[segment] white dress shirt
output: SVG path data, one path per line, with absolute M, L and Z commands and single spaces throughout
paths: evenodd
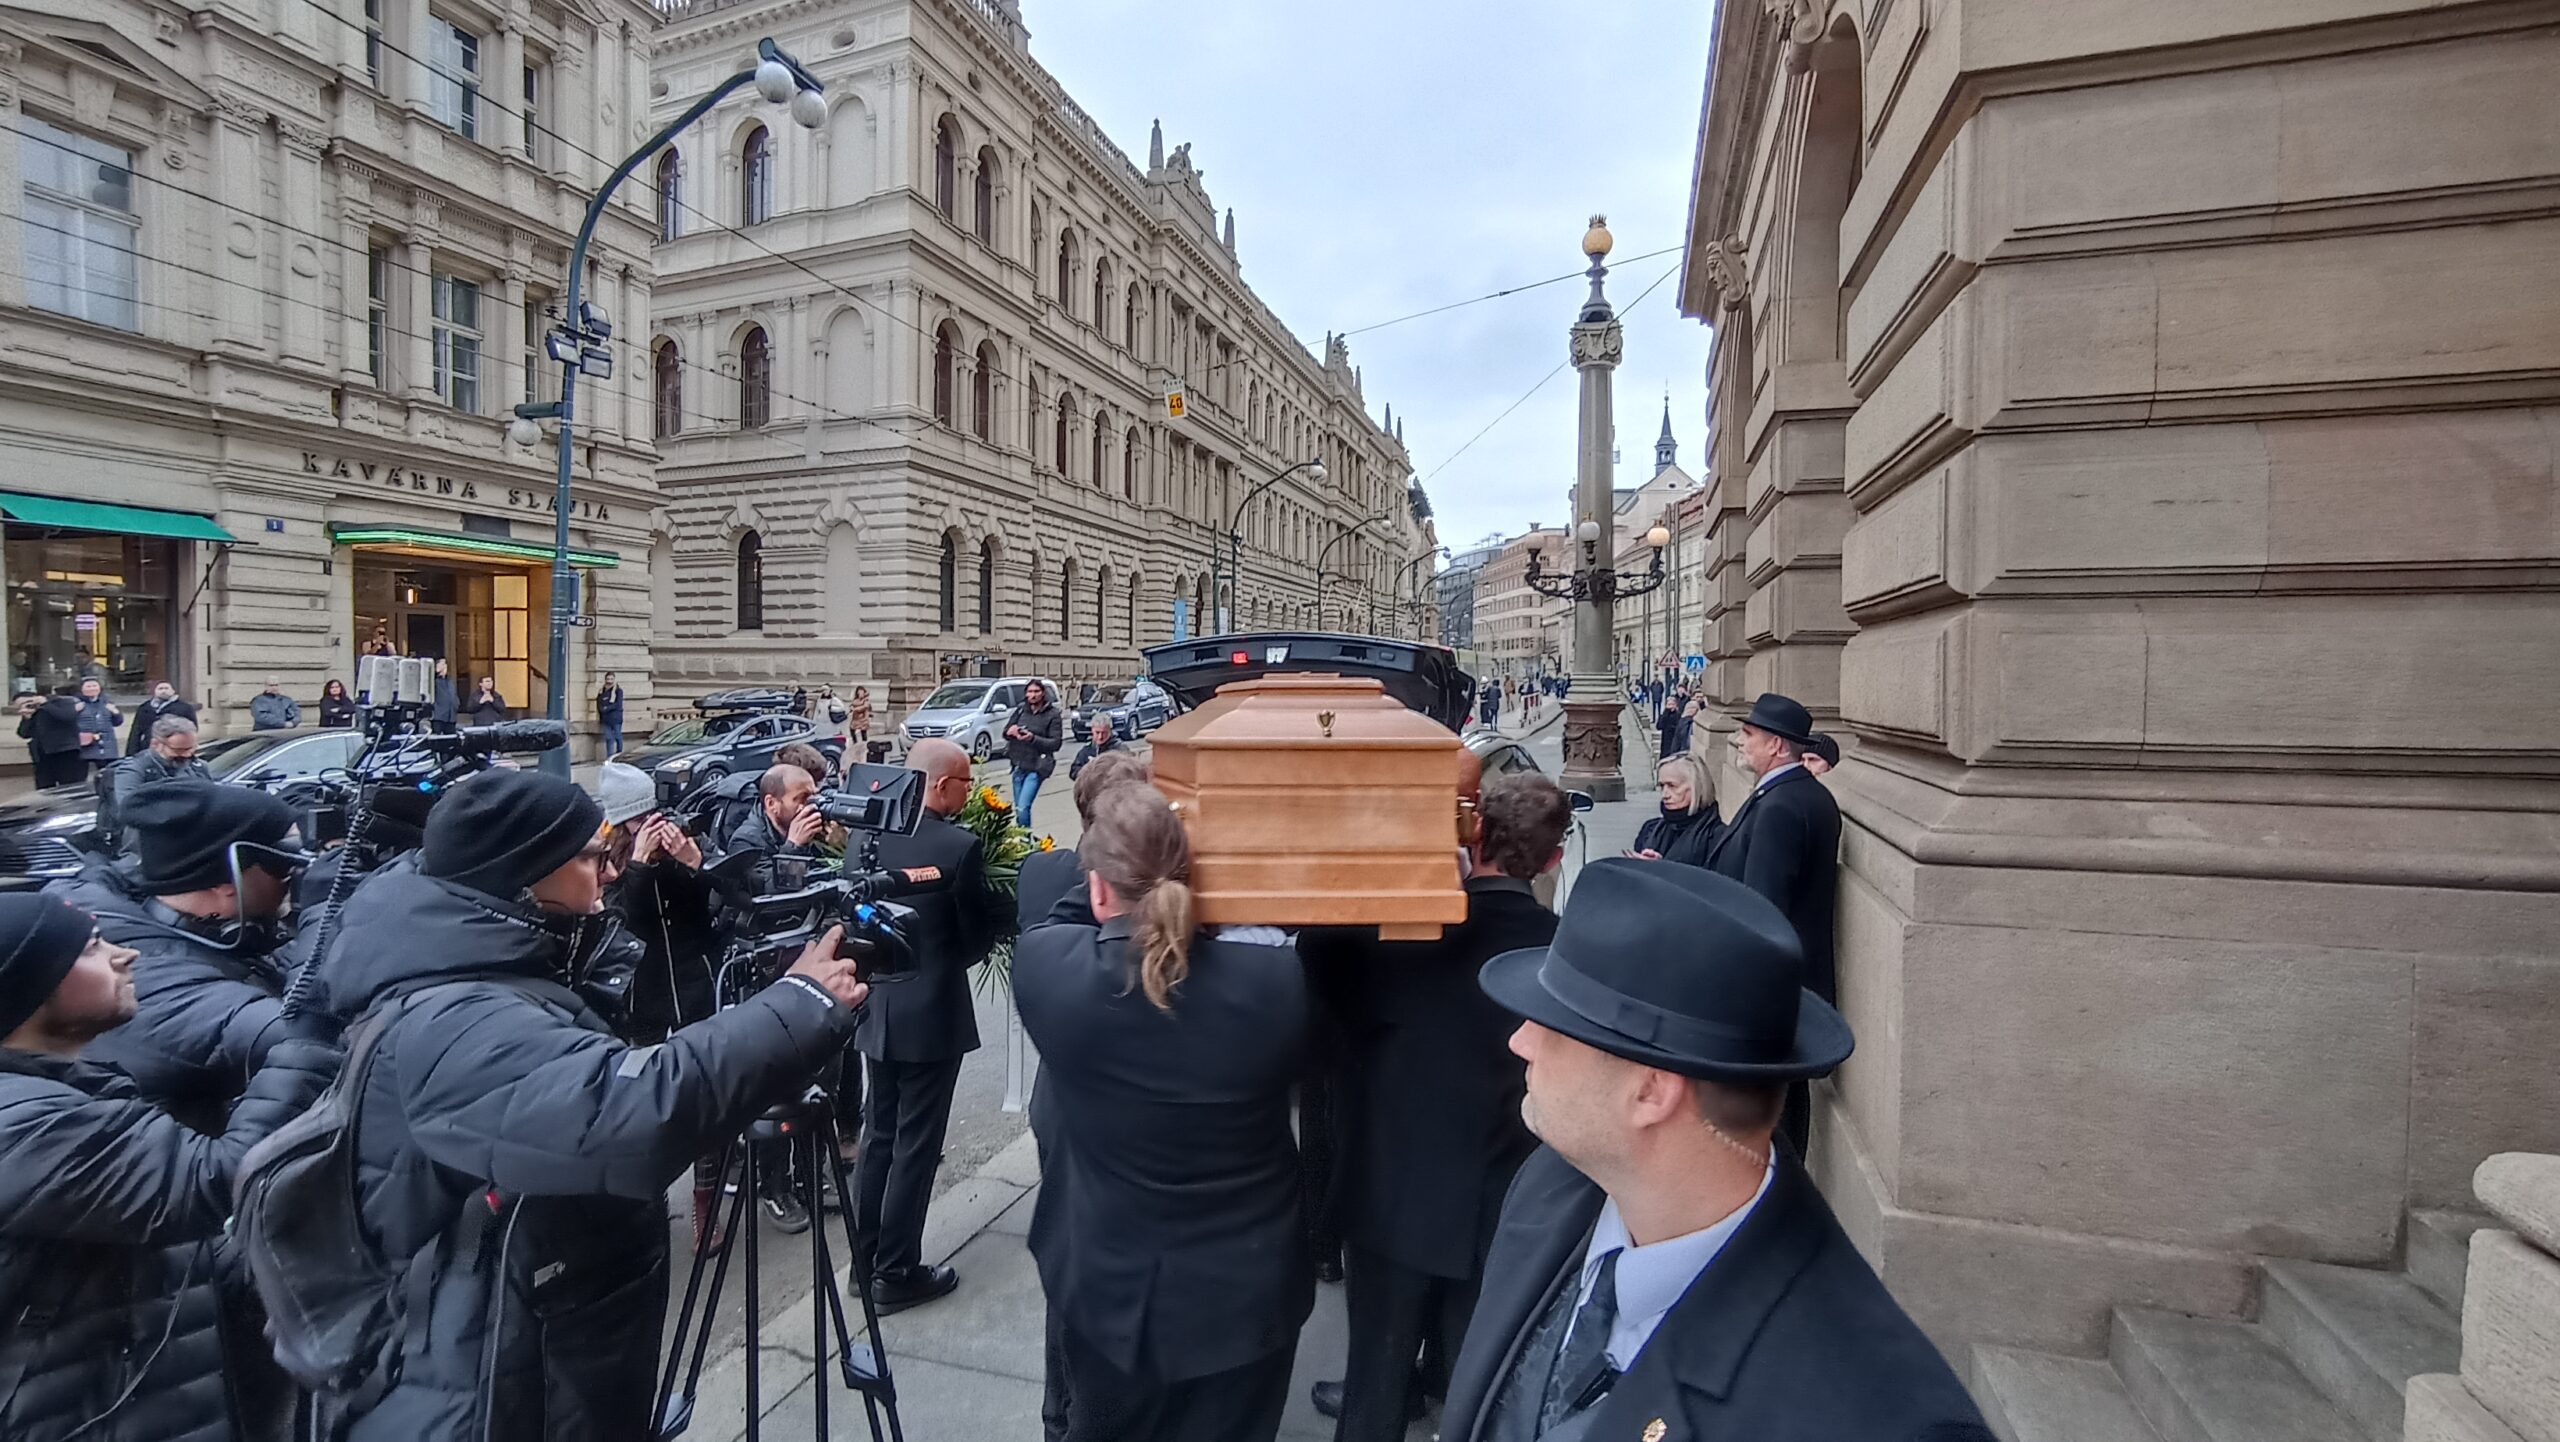
M 1582 1268 L 1575 1316 L 1588 1300 L 1602 1261 L 1613 1251 L 1619 1252 L 1614 1281 L 1619 1311 L 1606 1349 L 1612 1366 L 1622 1374 L 1629 1370 L 1665 1316 L 1729 1242 L 1769 1190 L 1774 1177 L 1774 1157 L 1752 1199 L 1720 1221 L 1704 1229 L 1644 1246 L 1634 1246 L 1614 1199 L 1607 1202 L 1598 1219 Z
M 1773 769 L 1759 778 L 1755 785 L 1755 792 L 1763 790 L 1790 771 L 1802 769 L 1801 761 L 1788 763 Z

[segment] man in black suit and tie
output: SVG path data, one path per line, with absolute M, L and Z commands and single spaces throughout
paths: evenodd
M 1443 1442 L 1576 1442 L 1580 1439 L 1749 1439 L 1753 1442 L 1987 1442 L 1991 1435 L 1953 1373 L 1856 1251 L 1796 1158 L 1773 1140 L 1784 1083 L 1831 1072 L 1854 1046 L 1841 1015 L 1802 986 L 1804 969 L 1793 929 L 1771 904 L 1734 881 L 1696 868 L 1614 857 L 1584 869 L 1552 945 L 1495 957 L 1480 976 L 1484 992 L 1525 1020 L 1510 1044 L 1528 1062 L 1526 1121 L 1545 1145 L 1524 1164 L 1505 1203 L 1475 1314 L 1440 1423 Z
M 1564 792 L 1545 776 L 1525 772 L 1486 781 L 1479 797 L 1465 920 L 1430 942 L 1381 942 L 1373 929 L 1332 928 L 1302 933 L 1298 948 L 1342 1032 L 1340 1175 L 1349 1331 L 1348 1364 L 1344 1381 L 1316 1383 L 1316 1407 L 1337 1417 L 1336 1442 L 1396 1442 L 1422 1406 L 1421 1390 L 1443 1390 L 1446 1378 L 1417 1378 L 1415 1360 L 1430 1339 L 1444 1368 L 1465 1332 L 1505 1190 L 1535 1142 L 1521 1121 L 1524 1069 L 1505 1044 L 1515 1021 L 1476 986 L 1477 971 L 1494 955 L 1549 943 L 1558 919 L 1534 897 L 1532 882 L 1559 862 L 1573 811 Z
M 1737 811 L 1708 852 L 1708 869 L 1741 882 L 1773 903 L 1794 927 L 1803 951 L 1807 987 L 1827 1003 L 1837 1003 L 1834 953 L 1840 813 L 1828 788 L 1802 763 L 1804 754 L 1819 747 L 1808 711 L 1789 697 L 1765 692 L 1756 701 L 1732 742 L 1743 766 L 1758 778 L 1752 795 Z M 1810 1118 L 1809 1090 L 1801 1080 L 1789 1087 L 1781 1132 L 1800 1158 L 1807 1154 Z
M 911 749 L 909 766 L 925 775 L 924 818 L 913 834 L 880 838 L 879 864 L 887 870 L 935 869 L 942 884 L 904 898 L 915 911 L 909 937 L 919 965 L 910 975 L 875 978 L 855 1043 L 869 1064 L 865 1132 L 857 1173 L 856 1244 L 872 1260 L 874 1301 L 885 1314 L 946 1296 L 959 1285 L 955 1270 L 922 1261 L 922 1233 L 962 1059 L 979 1044 L 968 970 L 985 959 L 1003 927 L 1002 902 L 988 890 L 982 845 L 972 833 L 946 820 L 966 806 L 973 778 L 967 754 L 947 741 L 925 740 Z

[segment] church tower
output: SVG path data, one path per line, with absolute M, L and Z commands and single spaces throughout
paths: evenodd
M 1677 465 L 1677 445 L 1672 428 L 1669 397 L 1666 390 L 1662 428 L 1656 446 L 1656 475 Z

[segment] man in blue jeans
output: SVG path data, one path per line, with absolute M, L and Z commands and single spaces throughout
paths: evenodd
M 1061 714 L 1043 682 L 1034 679 L 1025 684 L 1024 701 L 1012 711 L 1003 733 L 1012 774 L 1013 798 L 1017 824 L 1031 826 L 1033 805 L 1041 784 L 1054 767 L 1054 757 L 1064 741 Z
M 624 693 L 615 674 L 609 672 L 604 674 L 597 698 L 598 716 L 604 757 L 609 760 L 623 750 Z

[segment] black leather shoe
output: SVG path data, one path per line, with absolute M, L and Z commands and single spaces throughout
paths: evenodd
M 955 1270 L 947 1266 L 923 1266 L 897 1276 L 875 1277 L 871 1288 L 874 1305 L 881 1315 L 891 1315 L 951 1295 L 960 1283 Z

